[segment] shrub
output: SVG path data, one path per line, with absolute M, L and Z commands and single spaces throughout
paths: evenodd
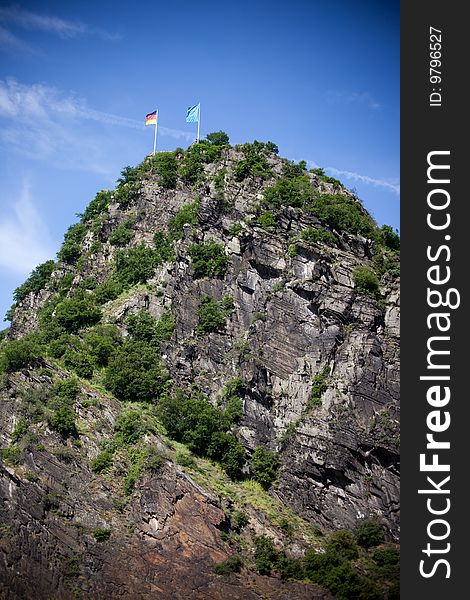
M 178 465 L 189 468 L 196 468 L 197 464 L 194 458 L 189 454 L 185 452 L 178 450 L 176 453 L 175 457 L 175 461 Z
M 336 245 L 337 241 L 337 237 L 332 233 L 323 229 L 315 227 L 309 227 L 302 231 L 301 238 L 308 243 L 324 243 L 332 245 Z
M 184 224 L 197 224 L 200 204 L 198 200 L 197 200 L 192 203 L 183 204 L 174 216 L 169 220 L 168 225 L 169 239 L 171 241 L 180 239 L 183 233 Z
M 368 238 L 375 239 L 377 236 L 377 228 L 373 220 L 364 210 L 359 202 L 353 197 L 341 194 L 328 194 L 314 193 L 308 201 L 308 210 L 314 213 L 323 223 L 340 232 L 345 231 L 352 234 L 360 234 Z
M 362 520 L 357 526 L 355 530 L 355 536 L 358 544 L 366 548 L 377 546 L 383 542 L 385 538 L 383 529 L 377 521 L 373 520 Z
M 213 132 L 206 135 L 206 140 L 210 142 L 212 144 L 218 146 L 225 145 L 229 145 L 229 137 L 226 132 L 220 131 L 216 131 L 218 132 Z
M 265 230 L 267 231 L 271 231 L 275 229 L 276 227 L 276 220 L 274 216 L 271 211 L 267 210 L 257 219 L 258 224 Z
M 263 535 L 258 536 L 254 536 L 255 552 L 255 563 L 257 571 L 261 575 L 270 575 L 278 559 L 278 554 L 271 539 Z
M 80 385 L 77 379 L 73 377 L 69 377 L 69 378 L 55 382 L 53 387 L 53 391 L 56 395 L 65 400 L 70 402 L 74 402 L 80 392 Z
M 166 308 L 162 313 L 159 320 L 157 322 L 155 330 L 155 340 L 161 342 L 170 339 L 172 335 L 175 328 L 176 323 L 174 315 L 168 310 Z
M 193 261 L 193 273 L 195 279 L 206 277 L 222 277 L 226 272 L 229 260 L 224 251 L 223 246 L 215 242 L 212 241 L 199 244 L 192 244 L 189 249 L 189 253 Z
M 175 328 L 175 320 L 174 316 L 169 310 L 165 310 L 157 322 L 146 310 L 142 310 L 137 313 L 130 316 L 127 320 L 127 324 L 128 330 L 134 339 L 156 344 L 161 342 L 170 338 Z
M 139 167 L 125 166 L 121 172 L 121 176 L 117 179 L 118 186 L 122 186 L 126 184 L 133 183 L 137 183 L 139 180 Z
M 328 387 L 326 376 L 328 372 L 327 366 L 321 373 L 317 373 L 314 377 L 312 382 L 312 386 L 309 403 L 313 407 L 321 406 L 322 400 L 321 402 L 322 395 L 327 391 Z
M 142 310 L 137 313 L 131 315 L 127 318 L 126 323 L 128 331 L 134 339 L 149 342 L 151 342 L 155 335 L 156 321 L 146 310 Z
M 204 172 L 203 161 L 202 148 L 200 144 L 196 144 L 189 147 L 185 153 L 184 157 L 179 169 L 179 173 L 182 180 L 192 184 L 197 183 L 202 177 Z
M 110 358 L 116 349 L 122 342 L 122 337 L 118 328 L 112 325 L 99 325 L 84 335 L 84 340 L 87 351 L 94 364 L 98 367 L 103 367 L 107 365 Z
M 259 445 L 255 450 L 249 462 L 250 471 L 254 479 L 263 486 L 263 488 L 268 489 L 275 480 L 277 476 L 277 472 L 280 465 L 280 461 L 278 455 L 274 452 Z
M 114 200 L 119 204 L 120 208 L 125 209 L 134 202 L 137 198 L 139 194 L 141 187 L 140 182 L 130 182 L 128 183 L 122 183 L 117 189 L 114 195 Z
M 263 193 L 267 203 L 275 207 L 285 206 L 302 207 L 312 200 L 313 196 L 313 189 L 310 181 L 307 176 L 304 175 L 292 178 L 288 177 L 283 177 L 277 180 L 275 184 L 265 189 Z
M 50 416 L 49 421 L 50 426 L 64 437 L 76 437 L 78 433 L 75 420 L 76 416 L 74 412 L 67 404 L 63 404 Z
M 28 294 L 32 293 L 37 294 L 40 290 L 44 288 L 49 281 L 52 273 L 55 267 L 55 263 L 53 260 L 49 260 L 35 268 L 31 273 L 27 280 L 14 291 L 13 296 L 15 303 L 15 305 L 21 302 Z
M 63 360 L 66 367 L 71 369 L 80 377 L 87 379 L 91 379 L 93 376 L 94 368 L 93 361 L 83 346 L 78 352 L 72 349 L 68 349 L 63 356 Z
M 391 226 L 387 225 L 383 225 L 380 231 L 380 235 L 379 239 L 382 244 L 391 250 L 396 251 L 400 250 L 400 238 L 398 234 L 394 232 Z
M 237 529 L 241 529 L 247 525 L 249 521 L 249 517 L 248 516 L 245 512 L 238 510 L 236 511 L 235 511 L 231 517 L 231 524 Z
M 105 541 L 109 539 L 111 535 L 111 530 L 102 528 L 98 528 L 93 531 L 93 535 L 97 541 L 102 542 L 100 541 Z
M 135 220 L 132 218 L 126 220 L 117 227 L 110 236 L 109 239 L 110 244 L 116 246 L 120 246 L 120 247 L 128 245 L 134 236 L 134 232 L 132 228 L 134 224 Z
M 268 153 L 277 155 L 279 153 L 279 149 L 277 145 L 274 143 L 270 141 L 269 141 L 265 143 L 265 151 Z
M 293 179 L 300 176 L 305 175 L 306 169 L 306 162 L 302 160 L 297 164 L 292 161 L 288 161 L 283 164 L 282 171 L 282 176 L 289 179 Z
M 159 185 L 166 189 L 174 189 L 177 183 L 178 169 L 178 164 L 175 152 L 158 152 L 153 159 L 157 172 Z
M 347 530 L 338 530 L 331 533 L 325 547 L 326 551 L 337 555 L 343 560 L 355 560 L 359 555 L 355 539 L 352 533 Z
M 109 450 L 102 450 L 91 462 L 91 470 L 96 473 L 102 473 L 109 469 L 112 464 L 113 458 L 113 453 Z
M 124 290 L 124 283 L 117 278 L 117 276 L 111 275 L 100 285 L 95 288 L 93 295 L 95 299 L 96 303 L 100 305 L 105 303 L 118 297 Z
M 235 222 L 230 226 L 229 233 L 230 236 L 238 236 L 243 230 L 243 228 L 241 224 L 237 222 Z
M 297 580 L 301 580 L 305 578 L 304 570 L 301 562 L 299 559 L 289 558 L 284 555 L 280 555 L 277 560 L 276 567 L 281 577 L 281 579 L 286 580 L 293 579 Z
M 400 557 L 400 553 L 398 548 L 392 547 L 386 547 L 384 548 L 379 548 L 374 551 L 372 558 L 376 564 L 382 567 L 386 567 L 396 565 L 399 563 Z
M 81 245 L 86 234 L 87 229 L 84 223 L 78 223 L 71 226 L 67 231 L 64 237 L 64 241 L 61 248 L 57 254 L 57 257 L 64 262 L 71 264 L 75 264 L 81 254 Z
M 28 429 L 28 423 L 24 417 L 20 417 L 16 423 L 10 435 L 12 442 L 16 443 L 27 433 Z
M 23 337 L 22 339 L 8 341 L 3 347 L 0 356 L 0 369 L 9 372 L 17 371 L 22 368 L 32 366 L 41 356 L 41 352 L 35 336 L 33 335 Z
M 343 563 L 330 569 L 323 577 L 321 584 L 329 589 L 335 596 L 339 600 L 379 600 L 384 597 L 375 590 L 373 584 L 357 573 L 349 563 Z
M 358 291 L 368 294 L 374 297 L 379 296 L 379 282 L 376 274 L 370 267 L 366 266 L 358 266 L 353 269 L 352 275 L 355 287 Z
M 239 477 L 243 465 L 245 452 L 243 447 L 227 430 L 232 424 L 231 416 L 225 411 L 212 405 L 204 396 L 186 396 L 178 389 L 175 394 L 162 397 L 159 402 L 158 411 L 161 420 L 171 438 L 186 444 L 191 451 L 201 456 L 206 456 L 218 461 L 230 476 Z
M 121 413 L 117 418 L 114 425 L 114 430 L 116 433 L 115 440 L 120 445 L 128 445 L 136 443 L 144 434 L 147 429 L 145 425 L 142 421 L 140 411 L 132 409 L 130 409 Z
M 210 438 L 210 442 L 205 452 L 208 457 L 218 461 L 227 474 L 233 479 L 240 478 L 245 460 L 245 449 L 236 439 L 232 434 L 221 431 L 214 431 Z
M 226 316 L 219 302 L 215 301 L 209 295 L 204 295 L 201 299 L 197 313 L 198 317 L 198 324 L 196 329 L 198 333 L 207 333 L 219 331 L 225 326 Z
M 147 449 L 147 455 L 145 461 L 145 468 L 152 472 L 156 472 L 163 466 L 164 459 L 157 447 L 152 446 Z
M 227 559 L 222 562 L 214 564 L 214 572 L 219 575 L 223 575 L 235 572 L 239 572 L 243 564 L 242 558 L 238 555 L 232 555 Z
M 20 461 L 21 455 L 21 449 L 17 446 L 8 446 L 10 447 L 0 449 L 0 455 L 6 463 L 13 466 L 17 465 Z
M 241 398 L 245 390 L 245 384 L 243 380 L 238 377 L 227 382 L 223 391 L 222 400 L 224 409 L 232 424 L 238 423 L 243 417 L 244 412 L 243 409 L 243 402 Z
M 56 306 L 55 313 L 53 320 L 58 326 L 71 333 L 75 333 L 82 328 L 93 325 L 100 321 L 101 317 L 101 311 L 96 305 L 92 296 L 83 292 L 77 294 L 72 298 L 63 300 Z
M 94 219 L 99 216 L 106 211 L 109 204 L 111 200 L 111 192 L 108 190 L 101 190 L 89 204 L 85 210 L 82 219 L 84 221 L 89 221 Z
M 173 246 L 169 236 L 162 232 L 158 231 L 154 235 L 154 251 L 156 256 L 159 263 L 170 262 L 174 261 L 174 255 Z
M 144 283 L 154 274 L 155 268 L 159 262 L 159 258 L 153 249 L 142 243 L 127 250 L 119 250 L 116 255 L 116 260 L 115 264 L 116 270 L 116 277 L 121 284 L 128 287 L 140 283 Z
M 235 180 L 241 182 L 249 176 L 256 177 L 267 178 L 273 174 L 265 156 L 265 144 L 256 140 L 251 144 L 245 144 L 241 147 L 244 157 L 235 165 L 234 172 L 234 176 Z
M 104 386 L 119 399 L 124 401 L 153 402 L 164 393 L 169 378 L 160 361 L 160 357 L 157 349 L 142 341 L 126 340 L 116 351 L 110 359 L 104 375 Z

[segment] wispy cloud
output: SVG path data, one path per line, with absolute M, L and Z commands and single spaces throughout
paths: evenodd
M 379 110 L 382 108 L 382 104 L 375 100 L 369 92 L 334 91 L 331 90 L 326 92 L 324 96 L 327 102 L 331 104 L 352 105 L 358 105 L 363 106 L 371 110 Z
M 350 180 L 384 188 L 398 195 L 400 194 L 400 186 L 396 181 L 382 178 L 375 178 L 370 176 L 336 168 L 337 167 L 324 167 L 324 170 L 333 176 L 342 177 Z M 319 166 L 315 161 L 306 160 L 307 164 L 309 168 L 318 168 Z
M 21 84 L 12 78 L 7 80 L 0 80 L 0 116 L 15 118 L 21 114 L 21 118 L 37 123 L 38 121 L 54 121 L 60 115 L 71 118 L 95 121 L 109 125 L 141 130 L 145 128 L 144 122 L 130 118 L 99 111 L 89 107 L 86 100 L 71 94 L 67 94 L 58 89 L 40 84 L 27 85 Z M 195 137 L 193 133 L 159 126 L 159 133 L 178 139 L 185 139 L 190 142 Z
M 35 13 L 15 5 L 4 7 L 0 7 L 0 21 L 8 23 L 29 30 L 36 30 L 55 35 L 63 39 L 70 38 L 74 38 L 85 35 L 95 35 L 105 40 L 114 41 L 121 38 L 118 34 L 112 33 L 100 28 L 91 27 L 84 23 L 77 20 L 67 20 L 54 16 Z
M 6 215 L 7 210 L 3 210 L 3 215 L 0 219 L 0 267 L 20 275 L 26 275 L 37 265 L 54 256 L 54 248 L 49 231 L 40 214 L 36 208 L 32 198 L 30 185 L 25 179 L 22 184 L 22 188 L 18 198 L 10 201 L 6 200 L 6 205 L 10 205 L 10 215 Z
M 56 168 L 63 169 L 84 170 L 104 176 L 110 182 L 114 181 L 119 166 L 118 162 L 119 149 L 125 153 L 131 144 L 140 145 L 138 130 L 142 132 L 142 142 L 145 138 L 143 120 L 141 121 L 96 110 L 90 107 L 85 99 L 61 90 L 41 84 L 25 85 L 12 79 L 0 80 L 0 144 L 10 152 L 14 152 L 26 158 L 34 160 L 46 160 Z M 190 142 L 195 138 L 193 133 L 159 126 L 159 135 Z M 124 133 L 126 129 L 135 131 L 137 136 Z
M 30 45 L 22 40 L 11 32 L 4 28 L 5 27 L 0 26 L 0 47 L 11 52 L 20 52 L 24 54 L 33 54 L 37 51 Z
M 376 186 L 382 187 L 391 191 L 398 195 L 400 194 L 400 185 L 392 181 L 384 179 L 370 177 L 370 176 L 360 174 L 353 172 L 342 170 L 332 167 L 327 167 L 324 169 L 333 175 L 340 176 L 350 179 L 357 182 L 359 181 L 368 184 Z

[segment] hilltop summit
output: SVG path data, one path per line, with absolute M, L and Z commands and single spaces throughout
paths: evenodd
M 354 194 L 324 172 L 279 157 L 276 144 L 256 142 L 231 147 L 219 131 L 187 149 L 147 156 L 139 166 L 124 168 L 115 190 L 101 190 L 67 232 L 56 260 L 39 266 L 16 292 L 10 328 L 0 348 L 2 363 L 0 437 L 4 463 L 1 467 L 2 554 L 0 590 L 10 598 L 201 598 L 398 598 L 399 464 L 399 239 L 389 226 L 379 228 Z

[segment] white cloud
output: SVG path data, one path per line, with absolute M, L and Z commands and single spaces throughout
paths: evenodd
M 57 169 L 78 170 L 96 173 L 106 178 L 110 184 L 115 180 L 122 158 L 126 154 L 130 144 L 137 148 L 142 144 L 148 143 L 149 151 L 153 140 L 153 132 L 145 131 L 144 118 L 140 121 L 96 110 L 90 107 L 85 99 L 52 87 L 41 84 L 27 85 L 22 84 L 13 79 L 0 80 L 0 146 L 8 153 L 14 153 L 31 160 L 46 161 Z M 159 136 L 192 142 L 194 138 L 194 133 L 159 126 Z M 129 136 L 125 129 L 136 132 Z
M 6 7 L 0 7 L 0 21 L 11 23 L 14 25 L 30 30 L 37 30 L 56 35 L 64 39 L 69 38 L 73 38 L 84 35 L 96 35 L 106 40 L 115 40 L 120 39 L 119 35 L 110 33 L 100 28 L 93 28 L 79 21 L 75 21 L 65 20 L 58 17 L 34 13 L 25 9 L 14 5 Z
M 11 215 L 0 218 L 0 267 L 17 274 L 26 275 L 38 265 L 54 256 L 53 244 L 47 227 L 32 200 L 30 187 L 27 182 L 23 181 L 22 189 L 18 199 L 9 203 L 11 207 Z
M 376 100 L 375 100 L 369 92 L 334 91 L 329 90 L 325 94 L 325 98 L 329 104 L 339 104 L 348 105 L 352 104 L 361 105 L 371 110 L 380 110 L 383 106 Z
M 20 116 L 22 121 L 34 124 L 40 122 L 55 123 L 60 115 L 69 118 L 96 121 L 108 125 L 143 130 L 145 126 L 145 122 L 96 110 L 88 106 L 87 101 L 74 95 L 42 84 L 24 85 L 13 79 L 0 80 L 0 116 L 13 118 Z M 159 133 L 165 136 L 193 141 L 194 133 L 159 126 Z
M 360 174 L 353 172 L 342 170 L 332 167 L 327 167 L 324 169 L 334 175 L 345 177 L 354 181 L 360 181 L 360 182 L 385 188 L 393 192 L 398 195 L 400 194 L 400 185 L 389 180 L 370 177 L 370 176 Z
M 371 176 L 359 174 L 357 173 L 332 167 L 324 167 L 324 170 L 332 175 L 339 177 L 343 177 L 358 182 L 358 181 L 367 184 L 382 187 L 398 195 L 400 194 L 400 185 L 393 181 L 385 179 L 371 177 Z M 319 168 L 319 165 L 315 161 L 306 160 L 307 164 L 309 168 Z
M 28 44 L 22 40 L 6 29 L 0 25 L 0 48 L 4 48 L 10 52 L 20 52 L 24 53 L 29 54 L 35 53 L 35 50 Z

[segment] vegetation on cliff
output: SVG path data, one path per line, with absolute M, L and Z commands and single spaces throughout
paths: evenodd
M 6 389 L 22 369 L 35 374 L 41 385 L 34 384 L 9 435 L 11 443 L 3 449 L 3 458 L 15 466 L 21 463 L 24 450 L 33 443 L 30 433 L 41 423 L 72 448 L 99 429 L 99 423 L 82 422 L 84 390 L 91 390 L 106 402 L 107 396 L 120 407 L 112 429 L 97 444 L 98 451 L 86 466 L 97 476 L 107 478 L 111 472 L 122 473 L 123 506 L 143 475 L 158 472 L 165 460 L 175 460 L 204 485 L 217 487 L 235 498 L 228 540 L 235 556 L 215 567 L 219 576 L 239 571 L 244 564 L 264 575 L 275 573 L 284 579 L 308 581 L 328 588 L 339 598 L 397 598 L 397 547 L 385 543 L 384 529 L 376 520 L 364 520 L 353 532 L 338 531 L 307 545 L 301 558 L 293 556 L 267 535 L 250 534 L 253 561 L 241 542 L 240 532 L 249 530 L 242 497 L 250 485 L 269 514 L 270 489 L 275 486 L 282 466 L 284 445 L 313 411 L 320 411 L 332 380 L 327 363 L 319 366 L 311 379 L 308 399 L 284 432 L 281 443 L 255 442 L 244 434 L 245 400 L 250 394 L 247 371 L 239 367 L 248 358 L 252 369 L 267 379 L 262 352 L 252 356 L 248 337 L 267 325 L 266 306 L 252 306 L 250 315 L 239 313 L 228 283 L 234 267 L 228 243 L 241 246 L 275 238 L 284 250 L 278 264 L 260 271 L 262 278 L 277 278 L 268 299 L 281 293 L 289 275 L 291 290 L 299 283 L 293 274 L 301 257 L 352 250 L 355 244 L 365 249 L 349 269 L 350 315 L 355 301 L 372 302 L 376 321 L 383 319 L 386 291 L 398 275 L 399 236 L 386 224 L 380 229 L 353 194 L 320 169 L 307 170 L 305 161 L 297 164 L 278 157 L 278 148 L 271 142 L 257 142 L 230 147 L 227 134 L 217 131 L 192 147 L 148 156 L 138 167 L 124 167 L 115 190 L 101 190 L 66 234 L 57 258 L 37 267 L 14 294 L 14 304 L 7 315 L 13 324 L 0 343 L 1 386 Z M 199 345 L 222 344 L 219 339 L 243 325 L 245 329 L 223 358 L 232 367 L 232 377 L 221 377 L 218 395 L 212 393 L 203 373 L 187 370 Z M 168 280 L 183 271 L 197 294 L 183 324 L 175 309 L 176 302 L 188 299 L 167 295 Z M 178 192 L 185 199 L 149 227 L 139 208 L 153 193 L 172 198 Z M 287 541 L 299 525 L 295 519 L 280 518 L 273 509 L 275 531 Z M 241 214 L 237 196 L 248 185 L 253 191 L 250 204 Z M 171 362 L 175 348 L 184 349 L 182 376 Z M 95 540 L 105 543 L 112 535 L 108 529 L 96 528 Z M 223 475 L 209 477 L 211 463 L 222 469 Z M 268 389 L 259 403 L 269 406 L 273 400 Z M 167 450 L 154 444 L 157 437 Z M 341 339 L 348 333 L 342 324 Z M 249 260 L 256 266 L 256 254 Z

